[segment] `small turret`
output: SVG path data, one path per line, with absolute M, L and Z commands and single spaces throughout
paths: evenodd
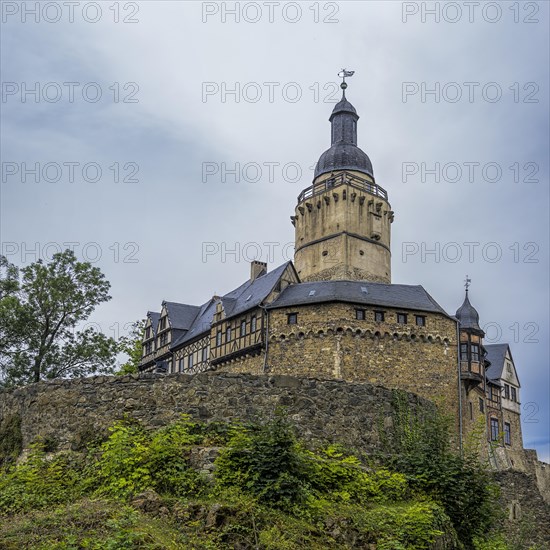
M 479 327 L 479 315 L 477 311 L 471 304 L 469 298 L 468 291 L 471 281 L 467 275 L 465 283 L 465 297 L 463 303 L 456 313 L 456 317 L 459 322 L 461 378 L 465 385 L 467 391 L 476 386 L 485 387 L 485 358 L 486 352 L 482 344 L 482 340 L 485 335 L 484 331 Z
M 457 311 L 455 316 L 459 321 L 461 330 L 468 330 L 473 331 L 482 336 L 485 336 L 479 325 L 479 315 L 476 309 L 470 303 L 468 295 L 468 291 L 466 288 L 465 298 L 463 303 Z

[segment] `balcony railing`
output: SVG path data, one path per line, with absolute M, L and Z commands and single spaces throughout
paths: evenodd
M 303 190 L 298 197 L 298 204 L 317 195 L 324 193 L 337 187 L 343 184 L 347 184 L 356 189 L 381 198 L 387 201 L 388 197 L 386 190 L 374 183 L 368 180 L 352 174 L 348 172 L 342 172 L 313 185 Z

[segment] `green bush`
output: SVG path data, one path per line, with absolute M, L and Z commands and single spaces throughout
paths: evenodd
M 497 503 L 498 487 L 491 480 L 489 472 L 481 463 L 477 454 L 466 454 L 462 456 L 451 448 L 451 419 L 436 411 L 430 416 L 418 417 L 411 411 L 403 394 L 396 390 L 394 397 L 395 414 L 393 431 L 384 440 L 386 453 L 382 460 L 393 470 L 405 474 L 412 489 L 431 496 L 442 504 L 447 514 L 451 519 L 461 542 L 468 549 L 474 548 L 474 538 L 488 532 L 497 519 L 499 507 Z
M 149 436 L 139 424 L 121 421 L 114 424 L 110 429 L 110 437 L 101 445 L 99 458 L 93 462 L 88 480 L 89 486 L 96 490 L 96 494 L 118 498 L 127 498 L 136 493 L 144 491 L 152 486 L 152 479 L 150 470 L 148 466 L 149 454 Z
M 48 505 L 71 501 L 79 496 L 82 492 L 81 481 L 82 472 L 81 465 L 71 453 L 60 453 L 52 458 L 48 458 L 43 448 L 43 442 L 37 442 L 32 448 L 26 461 L 9 469 L 5 469 L 0 479 L 0 513 L 8 514 L 40 508 Z
M 191 434 L 189 421 L 184 418 L 152 434 L 146 432 L 142 426 L 134 422 L 122 421 L 115 423 L 110 429 L 110 437 L 100 446 L 98 459 L 92 463 L 89 479 L 89 485 L 95 488 L 98 495 L 126 499 L 147 489 L 153 489 L 161 493 L 177 496 L 183 496 L 198 488 L 201 483 L 199 474 L 189 467 L 187 457 L 190 446 L 198 444 L 203 436 Z
M 305 459 L 305 455 L 295 438 L 292 428 L 284 416 L 278 414 L 273 421 L 260 426 L 254 430 L 247 430 L 241 427 L 236 427 L 227 447 L 222 451 L 216 461 L 216 479 L 221 486 L 237 486 L 258 498 L 259 502 L 263 502 L 282 509 L 290 509 L 297 505 L 305 503 L 309 492 L 306 470 L 308 466 Z
M 345 453 L 340 445 L 331 445 L 317 453 L 305 452 L 311 464 L 307 470 L 308 483 L 320 498 L 330 498 L 343 501 L 351 501 L 363 504 L 375 502 L 397 501 L 404 500 L 408 495 L 408 488 L 407 481 L 404 475 L 383 469 L 370 471 L 363 467 L 360 461 L 356 456 Z

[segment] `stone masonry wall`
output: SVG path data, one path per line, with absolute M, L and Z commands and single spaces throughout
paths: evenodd
M 110 424 L 126 415 L 140 420 L 147 426 L 153 427 L 167 424 L 177 419 L 183 412 L 203 421 L 226 421 L 231 420 L 254 421 L 271 416 L 277 407 L 286 407 L 302 438 L 338 441 L 365 452 L 371 452 L 379 447 L 379 428 L 381 424 L 391 426 L 392 394 L 390 390 L 372 385 L 277 376 L 209 372 L 192 376 L 181 374 L 167 375 L 147 374 L 118 377 L 98 377 L 42 383 L 0 393 L 0 427 L 15 415 L 20 416 L 24 448 L 28 447 L 40 435 L 55 439 L 61 448 L 78 448 L 84 435 L 103 433 Z M 412 407 L 432 410 L 433 405 L 410 393 L 409 398 Z

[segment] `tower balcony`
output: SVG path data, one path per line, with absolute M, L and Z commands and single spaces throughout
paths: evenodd
M 369 180 L 346 171 L 342 171 L 335 175 L 316 183 L 303 190 L 298 197 L 298 204 L 306 200 L 334 189 L 345 184 L 355 189 L 383 199 L 387 202 L 388 198 L 387 191 L 378 185 Z

